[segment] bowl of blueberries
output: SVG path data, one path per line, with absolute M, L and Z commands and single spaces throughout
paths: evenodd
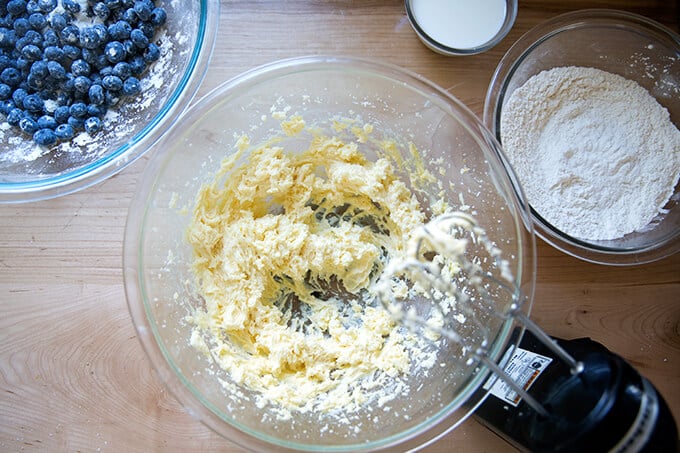
M 219 0 L 202 0 L 187 2 L 164 0 L 10 0 L 0 2 L 0 203 L 24 202 L 51 198 L 74 192 L 97 183 L 121 170 L 141 156 L 173 125 L 196 93 L 206 72 L 216 36 L 219 16 Z

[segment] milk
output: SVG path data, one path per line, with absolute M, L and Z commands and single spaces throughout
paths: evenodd
M 488 43 L 499 31 L 502 27 L 507 13 L 506 0 L 412 0 L 411 5 L 412 12 L 416 21 L 423 31 L 433 40 L 445 46 L 457 49 L 472 49 Z

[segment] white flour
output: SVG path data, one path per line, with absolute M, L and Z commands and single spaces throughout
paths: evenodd
M 660 212 L 671 196 L 680 176 L 680 132 L 671 121 L 669 114 L 643 87 L 623 77 L 592 68 L 578 67 L 564 67 L 545 71 L 531 78 L 514 92 L 503 109 L 501 119 L 501 142 L 533 208 L 547 221 L 562 231 L 574 237 L 590 240 L 615 239 L 645 227 Z

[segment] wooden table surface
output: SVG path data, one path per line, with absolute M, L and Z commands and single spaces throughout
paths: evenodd
M 132 325 L 124 293 L 121 260 L 124 227 L 129 203 L 146 162 L 144 157 L 119 174 L 87 190 L 61 198 L 29 204 L 0 206 L 0 451 L 242 451 L 192 418 L 164 388 L 149 364 Z M 200 94 L 254 66 L 282 58 L 311 54 L 359 55 L 394 63 L 415 71 L 443 86 L 481 116 L 484 95 L 494 68 L 511 43 L 536 23 L 568 10 L 592 7 L 613 7 L 646 15 L 678 31 L 679 2 L 670 0 L 608 1 L 521 0 L 514 29 L 497 47 L 481 55 L 455 58 L 437 55 L 422 45 L 409 25 L 402 0 L 222 0 L 218 40 L 209 71 Z M 538 241 L 537 291 L 532 316 L 549 334 L 566 338 L 589 336 L 622 355 L 656 386 L 669 403 L 676 419 L 680 421 L 680 253 L 652 264 L 619 268 L 584 263 Z M 486 452 L 512 450 L 507 444 L 470 419 L 439 442 L 428 448 L 427 452 Z

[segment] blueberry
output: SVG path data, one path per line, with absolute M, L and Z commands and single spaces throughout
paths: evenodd
M 29 73 L 27 77 L 26 78 L 26 83 L 30 89 L 39 89 L 43 88 L 46 84 L 46 79 L 41 77 L 36 76 L 34 73 Z
M 69 117 L 70 117 L 70 107 L 65 105 L 61 105 L 54 110 L 54 117 L 57 122 L 62 124 L 67 122 Z
M 57 105 L 60 106 L 69 106 L 72 101 L 71 95 L 67 93 L 62 90 L 60 90 L 57 94 L 56 98 L 54 99 Z
M 3 115 L 8 115 L 11 110 L 15 108 L 15 106 L 14 102 L 8 99 L 9 100 L 0 101 L 0 113 L 5 114 Z
M 0 54 L 0 72 L 9 67 L 14 67 L 15 63 L 8 55 Z
M 24 36 L 27 31 L 31 28 L 29 23 L 27 19 L 22 17 L 15 20 L 13 24 L 13 27 L 18 36 L 20 37 Z
M 112 41 L 106 44 L 104 52 L 108 61 L 112 63 L 117 63 L 124 60 L 126 57 L 126 52 L 124 47 L 122 43 L 118 41 Z
M 128 57 L 133 56 L 138 54 L 140 50 L 132 41 L 131 39 L 126 39 L 122 41 L 122 43 L 128 56 Z
M 133 8 L 128 8 L 123 14 L 121 18 L 124 21 L 128 23 L 132 26 L 134 26 L 139 22 L 139 18 L 137 14 Z
M 121 0 L 104 0 L 104 2 L 109 8 L 113 10 L 117 9 L 121 7 Z
M 57 80 L 66 80 L 67 76 L 66 72 L 63 66 L 59 62 L 52 60 L 47 62 L 48 71 L 51 77 Z
M 20 119 L 18 124 L 21 130 L 26 133 L 31 134 L 35 132 L 39 129 L 37 123 L 32 118 L 28 117 L 24 117 Z
M 50 129 L 54 129 L 56 128 L 58 124 L 54 117 L 51 115 L 44 115 L 40 117 L 39 117 L 37 121 L 37 124 L 38 128 L 43 129 L 47 128 Z
M 125 21 L 121 20 L 116 22 L 115 22 L 108 27 L 108 32 L 110 37 L 115 40 L 122 41 L 130 37 L 132 29 L 131 25 Z
M 53 30 L 59 32 L 68 25 L 68 18 L 63 14 L 50 14 L 50 23 Z
M 57 4 L 57 0 L 37 0 L 37 3 L 42 12 L 48 13 L 52 11 L 56 8 Z
M 146 68 L 146 64 L 144 60 L 141 56 L 136 56 L 130 61 L 130 65 L 132 70 L 133 75 L 139 75 L 143 73 Z
M 56 32 L 52 29 L 47 29 L 43 34 L 43 45 L 44 47 L 51 46 L 56 46 L 60 43 L 59 38 Z
M 28 94 L 26 90 L 22 88 L 17 88 L 12 94 L 12 99 L 16 106 L 23 106 L 23 103 L 25 98 Z
M 134 6 L 134 10 L 138 17 L 143 21 L 148 21 L 151 16 L 153 8 L 153 4 L 151 2 L 141 1 L 137 1 Z
M 91 73 L 91 68 L 88 62 L 82 59 L 76 59 L 71 64 L 71 73 L 75 76 L 89 76 Z
M 132 68 L 130 64 L 126 62 L 119 62 L 114 66 L 111 74 L 120 78 L 124 80 L 132 75 Z
M 22 35 L 23 36 L 17 38 L 14 47 L 16 51 L 21 52 L 21 51 L 25 46 L 30 44 L 30 39 L 25 37 Z M 14 57 L 16 58 L 16 53 L 14 53 Z
M 48 81 L 47 79 L 49 74 L 47 68 L 47 64 L 43 61 L 37 61 L 32 65 L 29 73 L 26 80 L 29 87 L 33 89 L 41 89 L 46 86 Z
M 8 112 L 6 120 L 10 125 L 14 126 L 18 126 L 20 121 L 25 115 L 24 111 L 22 109 L 18 108 L 14 107 L 16 108 L 13 108 Z
M 75 77 L 70 73 L 66 73 L 65 78 L 62 82 L 61 87 L 64 92 L 69 93 L 67 94 L 72 97 L 73 91 L 75 91 Z
M 100 39 L 98 34 L 96 30 L 92 27 L 89 27 L 81 29 L 79 39 L 80 46 L 87 49 L 96 49 L 100 44 Z
M 24 14 L 26 11 L 26 0 L 12 0 L 7 3 L 6 8 L 7 12 L 15 17 Z
M 80 12 L 81 8 L 79 3 L 75 0 L 62 0 L 62 5 L 65 10 L 73 14 L 76 14 Z
M 81 102 L 75 102 L 77 103 L 73 103 L 70 107 L 70 114 L 72 117 L 79 118 L 84 118 L 87 114 L 87 106 L 85 103 Z
M 93 49 L 82 49 L 81 53 L 82 57 L 82 60 L 91 65 L 94 65 L 96 61 L 98 54 L 97 50 Z
M 44 44 L 44 40 L 43 35 L 39 32 L 35 30 L 28 30 L 25 35 L 24 38 L 28 40 L 28 44 L 36 45 L 37 46 L 41 48 L 42 48 Z
M 92 84 L 89 89 L 88 94 L 89 99 L 91 104 L 98 105 L 102 105 L 105 101 L 105 97 L 104 90 L 102 86 L 98 84 Z
M 64 43 L 74 45 L 79 43 L 80 37 L 80 31 L 78 27 L 74 25 L 68 25 L 62 29 L 60 34 L 61 38 Z
M 109 75 L 104 77 L 103 76 L 102 85 L 106 90 L 113 92 L 117 92 L 122 90 L 123 86 L 123 81 L 118 77 L 113 75 Z
M 42 13 L 36 12 L 29 16 L 28 21 L 31 27 L 35 30 L 41 31 L 46 25 L 47 21 L 45 17 Z
M 105 66 L 105 67 L 99 69 L 99 74 L 102 78 L 106 76 L 114 74 L 113 73 L 113 67 L 111 66 Z
M 31 44 L 36 45 L 42 48 L 43 40 L 42 35 L 34 30 L 29 30 L 20 37 L 17 33 L 17 40 L 15 46 L 15 50 L 19 52 L 27 45 Z M 38 40 L 34 33 L 38 33 Z
M 42 12 L 36 0 L 29 0 L 26 5 L 26 11 L 29 15 L 34 13 L 38 13 Z
M 157 61 L 160 57 L 160 50 L 156 44 L 150 43 L 144 52 L 143 58 L 146 63 L 151 63 Z
M 164 8 L 160 7 L 155 7 L 152 11 L 151 15 L 149 19 L 150 23 L 155 26 L 161 26 L 166 22 L 167 18 L 167 14 Z
M 154 36 L 155 34 L 155 29 L 151 23 L 147 22 L 143 22 L 138 24 L 138 30 L 139 28 L 150 41 Z
M 100 43 L 104 43 L 110 40 L 109 32 L 108 31 L 108 27 L 102 23 L 98 23 L 92 26 L 92 27 L 97 34 L 99 38 Z
M 0 74 L 0 81 L 12 87 L 16 87 L 20 84 L 22 80 L 22 76 L 20 71 L 15 68 L 10 67 L 3 70 Z
M 14 48 L 17 41 L 17 37 L 16 33 L 13 29 L 2 27 L 0 30 L 0 47 L 5 48 Z
M 44 102 L 38 94 L 29 94 L 24 98 L 23 103 L 23 107 L 28 111 L 34 113 L 42 113 L 44 110 Z
M 82 55 L 81 50 L 81 49 L 75 46 L 71 45 L 64 45 L 63 47 L 63 51 L 65 55 L 66 58 L 73 60 L 78 58 Z
M 106 55 L 102 54 L 97 57 L 97 61 L 95 63 L 95 69 L 101 71 L 103 67 L 104 68 L 109 65 L 109 60 L 106 59 Z
M 23 47 L 21 51 L 21 55 L 26 59 L 30 61 L 34 61 L 42 59 L 42 51 L 37 45 L 30 44 Z
M 10 98 L 12 94 L 12 89 L 9 85 L 2 83 L 0 83 L 0 100 L 6 100 Z
M 142 49 L 146 48 L 149 44 L 149 40 L 142 30 L 137 28 L 131 31 L 130 35 L 130 39 L 138 48 Z
M 84 127 L 84 121 L 86 121 L 82 118 L 78 118 L 71 116 L 70 115 L 66 124 L 70 125 L 73 129 L 78 130 L 82 130 Z
M 39 60 L 34 62 L 31 66 L 30 70 L 30 74 L 32 74 L 36 77 L 43 79 L 47 78 L 49 76 L 49 72 L 47 62 L 43 60 Z
M 71 139 L 74 135 L 74 130 L 72 126 L 68 124 L 59 124 L 54 130 L 56 137 L 61 140 L 67 140 Z
M 63 50 L 59 47 L 55 46 L 49 46 L 44 49 L 44 57 L 48 60 L 56 61 L 58 62 L 64 59 L 65 54 Z
M 88 105 L 88 116 L 95 116 L 101 118 L 105 116 L 107 110 L 105 106 L 101 105 L 95 105 L 92 104 Z
M 129 77 L 124 81 L 122 91 L 124 95 L 131 96 L 141 93 L 141 86 L 140 82 L 137 78 L 133 77 Z
M 49 146 L 53 145 L 57 142 L 57 138 L 53 130 L 49 129 L 40 129 L 33 134 L 33 140 L 39 145 L 45 146 Z
M 85 120 L 84 127 L 87 133 L 91 135 L 92 135 L 101 130 L 102 125 L 102 121 L 97 117 L 90 117 Z
M 74 81 L 74 87 L 76 92 L 84 94 L 88 93 L 90 87 L 92 83 L 90 79 L 88 77 L 84 76 L 77 76 Z
M 22 72 L 22 74 L 26 71 L 28 71 L 32 63 L 32 61 L 25 58 L 25 57 L 21 56 L 16 59 L 16 68 Z M 23 83 L 23 78 L 22 81 Z
M 104 3 L 102 2 L 97 2 L 93 7 L 93 12 L 96 16 L 102 20 L 107 20 L 111 12 L 109 7 Z
M 105 67 L 108 66 L 109 62 L 105 55 L 103 54 L 99 54 L 97 55 L 96 55 L 92 62 L 93 69 L 98 70 L 100 70 Z

